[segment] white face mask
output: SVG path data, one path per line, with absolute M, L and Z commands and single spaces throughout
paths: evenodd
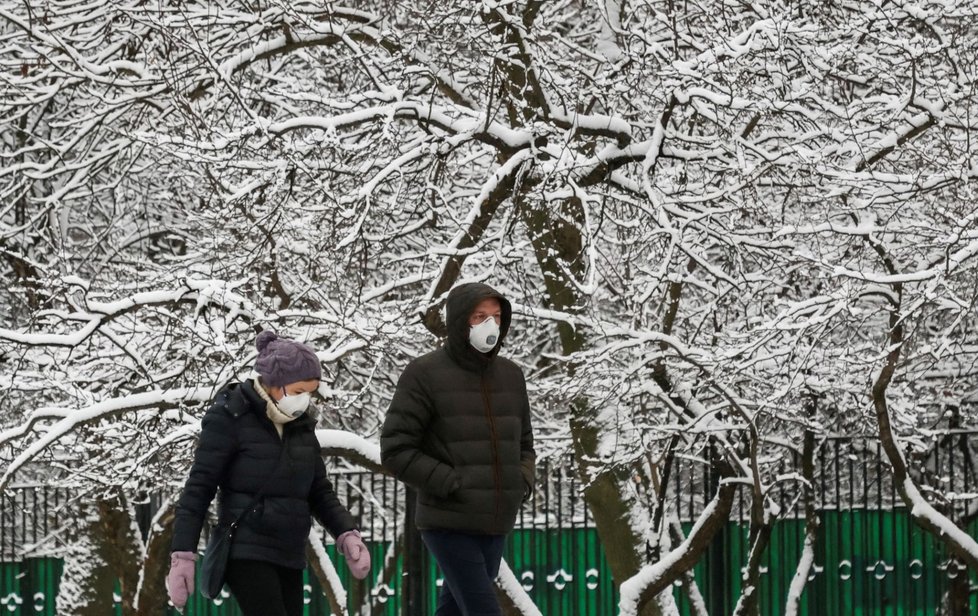
M 480 352 L 486 353 L 492 350 L 495 346 L 499 339 L 500 329 L 494 318 L 490 316 L 483 322 L 470 327 L 469 340 L 471 345 Z
M 276 402 L 276 406 L 284 413 L 294 418 L 298 417 L 306 411 L 311 401 L 311 393 L 307 392 L 301 394 L 291 395 L 285 394 L 281 399 Z

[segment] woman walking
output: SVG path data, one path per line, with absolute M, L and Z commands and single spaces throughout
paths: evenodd
M 223 388 L 204 417 L 193 463 L 177 507 L 167 587 L 172 604 L 181 610 L 193 592 L 196 550 L 208 507 L 217 493 L 219 525 L 239 521 L 230 549 L 226 575 L 227 584 L 245 616 L 301 616 L 303 605 L 302 573 L 306 565 L 305 545 L 314 515 L 334 538 L 353 575 L 362 580 L 370 569 L 370 556 L 352 517 L 339 500 L 327 476 L 315 432 L 315 420 L 306 410 L 322 376 L 319 359 L 310 347 L 265 330 L 256 339 L 258 354 L 254 367 L 258 377 Z

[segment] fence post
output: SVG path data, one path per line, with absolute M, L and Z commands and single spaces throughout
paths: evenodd
M 406 487 L 405 494 L 404 561 L 402 577 L 402 616 L 416 616 L 427 612 L 427 579 L 425 563 L 425 549 L 419 532 L 415 525 L 416 494 L 413 489 Z
M 708 584 L 710 601 L 709 607 L 710 613 L 729 613 L 727 602 L 728 591 L 727 586 L 728 579 L 731 573 L 728 569 L 729 561 L 727 555 L 729 523 L 722 526 L 712 539 L 707 551 Z M 707 459 L 709 463 L 704 470 L 706 477 L 706 490 L 703 498 L 704 506 L 717 493 L 720 483 L 720 474 L 715 464 L 718 454 L 713 438 L 708 441 Z M 738 570 L 734 575 L 740 575 Z

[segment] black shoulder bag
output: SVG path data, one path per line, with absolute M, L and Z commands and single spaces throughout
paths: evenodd
M 274 470 L 246 508 L 228 525 L 221 524 L 214 528 L 210 536 L 202 559 L 200 576 L 201 592 L 207 599 L 214 599 L 218 598 L 224 586 L 226 571 L 230 550 L 236 530 L 245 517 L 259 502 L 264 493 L 281 466 L 287 452 L 287 443 L 283 440 L 282 453 Z

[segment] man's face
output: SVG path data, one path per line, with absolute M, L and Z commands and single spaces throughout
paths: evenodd
M 499 301 L 494 298 L 488 298 L 480 302 L 474 309 L 469 318 L 468 322 L 470 326 L 476 325 L 483 322 L 489 317 L 493 317 L 497 325 L 501 325 L 501 307 Z

